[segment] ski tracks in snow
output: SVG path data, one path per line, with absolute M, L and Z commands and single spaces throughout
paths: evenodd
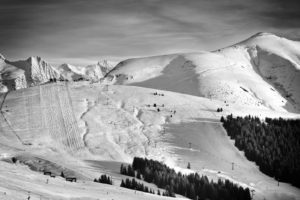
M 84 149 L 84 145 L 80 136 L 80 132 L 78 126 L 75 116 L 73 112 L 72 106 L 68 92 L 67 85 L 61 85 L 56 83 L 52 84 L 44 85 L 40 86 L 41 104 L 45 109 L 43 111 L 43 119 L 45 124 L 49 130 L 49 133 L 53 140 L 58 142 L 65 150 L 72 154 L 74 154 Z

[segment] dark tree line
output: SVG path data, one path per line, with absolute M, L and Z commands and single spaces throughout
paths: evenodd
M 123 187 L 130 189 L 131 189 L 135 190 L 149 193 L 154 194 L 155 194 L 155 191 L 150 188 L 149 188 L 142 183 L 137 182 L 135 179 L 133 179 L 131 180 L 127 178 L 125 181 L 123 179 L 120 186 Z M 158 191 L 158 195 L 160 195 L 159 189 Z
M 121 163 L 120 172 L 121 174 L 133 177 L 135 177 L 135 173 L 136 174 L 134 170 L 131 165 L 128 165 L 127 167 L 122 164 Z M 140 172 L 139 175 L 140 177 Z
M 206 176 L 201 176 L 197 173 L 193 173 L 188 175 L 184 175 L 181 173 L 174 172 L 176 171 L 163 164 L 160 162 L 143 158 L 139 158 L 135 157 L 132 165 L 125 166 L 121 166 L 121 173 L 125 175 L 136 177 L 142 179 L 147 182 L 156 184 L 159 188 L 163 188 L 166 190 L 165 195 L 168 196 L 175 196 L 175 193 L 180 194 L 186 197 L 193 199 L 197 199 L 202 200 L 206 199 L 213 200 L 251 200 L 250 192 L 248 188 L 245 189 L 233 183 L 228 180 L 223 181 L 219 178 L 218 182 L 209 181 Z
M 291 183 L 299 188 L 300 186 L 300 120 L 282 119 L 283 118 L 276 119 L 266 118 L 263 123 L 259 118 L 248 116 L 243 118 L 241 117 L 234 118 L 231 114 L 225 118 L 221 117 L 221 121 L 229 136 L 235 140 L 235 145 L 239 150 L 243 150 L 245 152 L 245 156 L 251 161 L 255 161 L 263 173 L 276 178 L 276 180 Z
M 107 184 L 113 185 L 112 184 L 112 178 L 104 174 L 105 175 L 101 175 L 97 180 L 95 177 L 94 182 L 102 183 Z

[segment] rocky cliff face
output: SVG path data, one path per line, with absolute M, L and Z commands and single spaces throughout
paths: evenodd
M 56 78 L 56 79 L 60 78 L 60 74 L 50 65 L 44 61 L 39 57 L 31 57 L 26 61 L 30 64 L 31 68 L 31 77 L 33 81 L 33 84 L 36 85 L 40 83 L 48 82 L 51 79 Z
M 25 75 L 25 71 L 14 66 L 9 63 L 10 62 L 6 60 L 3 55 L 0 54 L 0 93 L 6 92 L 10 90 L 14 90 L 18 89 L 25 88 L 27 87 L 27 83 Z
M 63 64 L 59 66 L 56 68 L 59 72 L 63 79 L 66 79 L 70 81 L 84 80 L 95 81 L 99 81 L 115 66 L 106 60 L 102 60 L 97 63 L 98 64 L 89 65 L 85 67 L 74 66 L 69 64 Z
M 114 65 L 105 60 L 101 61 L 94 65 L 89 65 L 85 67 L 80 67 L 67 64 L 62 65 L 57 67 L 52 66 L 46 62 L 40 57 L 30 57 L 26 60 L 12 61 L 7 60 L 4 56 L 0 54 L 0 93 L 6 92 L 10 90 L 15 90 L 42 84 L 54 79 L 59 80 L 77 81 L 81 80 L 98 81 L 106 75 L 114 66 Z
M 53 78 L 59 79 L 60 75 L 51 65 L 47 63 L 39 57 L 31 57 L 26 60 L 22 60 L 14 62 L 10 62 L 10 64 L 15 66 L 20 69 L 24 70 L 25 74 L 26 80 L 29 86 L 32 86 L 40 84 L 47 82 L 51 79 L 55 79 Z
M 88 76 L 91 80 L 95 80 L 97 81 L 104 77 L 114 66 L 106 60 L 101 60 L 103 61 L 99 61 L 97 64 L 93 65 L 90 65 L 86 67 L 86 72 L 85 74 L 87 78 Z
M 15 79 L 14 80 L 15 84 L 14 82 L 15 87 L 14 89 L 16 90 L 24 88 L 27 88 L 27 84 L 25 74 L 22 74 Z

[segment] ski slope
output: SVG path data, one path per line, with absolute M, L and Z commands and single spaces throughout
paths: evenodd
M 5 191 L 17 191 L 21 198 L 27 195 L 27 191 L 31 191 L 33 196 L 41 195 L 51 199 L 53 194 L 58 191 L 60 185 L 65 185 L 59 194 L 61 199 L 73 198 L 96 199 L 106 192 L 111 193 L 107 198 L 112 198 L 119 193 L 114 192 L 123 177 L 118 172 L 121 162 L 130 163 L 134 156 L 144 156 L 162 161 L 172 167 L 185 173 L 190 171 L 185 169 L 189 161 L 193 170 L 206 175 L 211 179 L 224 178 L 229 179 L 245 187 L 249 187 L 255 190 L 255 199 L 296 199 L 300 194 L 300 190 L 282 182 L 278 188 L 276 180 L 261 173 L 256 165 L 245 158 L 243 154 L 235 148 L 219 121 L 221 115 L 226 115 L 232 113 L 236 115 L 261 115 L 258 117 L 300 117 L 299 115 L 283 111 L 277 111 L 267 108 L 258 108 L 254 105 L 242 106 L 231 104 L 227 107 L 225 102 L 196 96 L 132 86 L 123 86 L 92 84 L 83 81 L 75 83 L 53 83 L 10 92 L 5 96 L 1 95 L 2 105 L 2 112 L 6 120 L 1 119 L 1 135 L 7 142 L 0 145 L 0 153 L 5 157 L 17 156 L 24 162 L 30 163 L 40 169 L 47 166 L 59 175 L 60 170 L 64 170 L 67 174 L 76 174 L 80 181 L 79 183 L 65 183 L 59 177 L 49 181 L 54 185 L 48 186 L 35 187 L 35 184 L 43 184 L 48 177 L 36 172 L 24 171 L 29 169 L 22 164 L 12 165 L 15 171 L 9 172 L 9 177 L 4 179 L 10 184 L 0 186 Z M 115 186 L 99 187 L 97 190 L 91 181 L 102 173 L 110 174 L 115 182 Z M 6 172 L 11 164 L 0 162 L 2 176 L 6 176 Z M 33 183 L 22 188 L 24 179 Z M 225 110 L 221 113 L 215 112 L 220 106 Z M 85 188 L 84 196 L 79 192 L 79 188 Z M 132 195 L 132 191 L 127 191 L 125 195 Z M 14 176 L 21 176 L 20 180 L 16 180 Z M 234 162 L 234 170 L 232 170 L 232 162 Z M 23 173 L 31 175 L 23 177 Z
M 42 122 L 45 123 L 45 128 L 48 129 L 49 133 L 53 140 L 58 140 L 57 143 L 62 145 L 68 152 L 73 153 L 77 153 L 84 149 L 84 145 L 82 140 L 77 122 L 72 108 L 72 103 L 68 91 L 68 87 L 65 85 L 55 85 L 46 85 L 40 86 L 40 98 L 41 100 L 40 105 L 45 109 L 42 109 L 43 113 L 43 118 Z

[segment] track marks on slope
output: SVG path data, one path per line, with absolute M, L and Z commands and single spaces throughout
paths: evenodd
M 87 99 L 83 99 L 85 100 L 85 104 L 86 110 L 81 114 L 80 119 L 81 120 L 84 122 L 84 127 L 85 125 L 84 132 L 82 138 L 83 141 L 86 148 L 87 147 L 88 149 L 87 136 L 89 134 L 90 130 L 87 120 L 85 120 L 86 115 L 95 107 L 98 105 L 99 101 L 95 101 L 94 103 L 91 102 Z
M 11 137 L 11 135 L 14 135 L 15 138 L 19 143 L 23 144 L 23 142 L 19 135 L 17 134 L 10 123 L 5 116 L 4 111 L 3 113 L 2 108 L 4 104 L 6 98 L 8 94 L 8 92 L 1 96 L 2 98 L 2 99 L 0 107 L 0 114 L 1 112 L 0 118 L 1 124 L 0 129 L 2 134 L 0 135 L 4 135 L 4 138 L 10 140 L 14 140 L 14 138 Z M 7 134 L 8 131 L 11 134 Z M 6 126 L 4 125 L 5 123 L 6 125 Z
M 73 154 L 83 150 L 84 144 L 81 139 L 79 130 L 77 122 L 73 112 L 68 92 L 66 87 L 68 87 L 67 85 L 53 84 L 46 85 L 40 86 L 41 93 L 42 105 L 45 109 L 43 114 L 44 120 L 46 124 L 49 129 L 49 133 L 53 140 L 57 141 L 66 151 Z
M 25 115 L 27 118 L 27 128 L 30 130 L 35 129 L 39 129 L 43 128 L 43 120 L 40 119 L 40 116 L 42 116 L 42 112 L 40 107 L 36 107 L 33 105 L 40 105 L 40 96 L 38 92 L 36 95 L 27 96 L 23 95 L 22 96 L 24 100 L 24 103 Z M 22 95 L 24 92 L 25 91 L 22 91 Z

